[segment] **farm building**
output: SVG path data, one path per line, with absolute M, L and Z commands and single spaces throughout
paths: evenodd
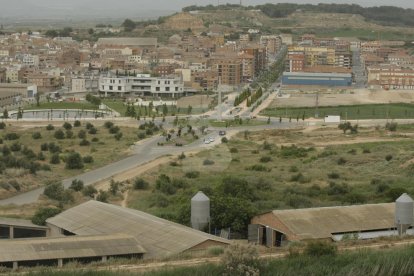
M 21 265 L 56 264 L 60 266 L 66 262 L 73 260 L 85 262 L 100 260 L 105 261 L 109 258 L 118 257 L 140 257 L 146 259 L 155 259 L 182 253 L 202 251 L 212 246 L 227 246 L 229 241 L 185 226 L 162 219 L 140 211 L 91 200 L 73 208 L 69 209 L 58 215 L 48 219 L 46 227 L 35 226 L 28 221 L 6 220 L 0 220 L 4 240 L 0 240 L 0 266 L 7 266 L 15 268 Z M 32 234 L 15 237 L 16 228 L 33 229 L 42 235 L 34 239 Z
M 283 246 L 292 241 L 322 240 L 339 241 L 346 235 L 354 235 L 361 239 L 368 239 L 383 236 L 389 236 L 398 234 L 396 226 L 395 203 L 385 203 L 383 204 L 372 204 L 349 206 L 328 207 L 286 210 L 277 210 L 255 216 L 251 221 L 252 225 L 249 225 L 249 242 L 265 245 L 269 247 L 275 247 Z M 414 234 L 411 224 L 405 230 L 407 234 Z
M 298 72 L 284 72 L 282 78 L 282 84 L 285 86 L 318 86 L 341 87 L 346 87 L 352 85 L 352 74 L 348 73 L 320 73 Z

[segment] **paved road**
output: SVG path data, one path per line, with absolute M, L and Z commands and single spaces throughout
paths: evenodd
M 216 142 L 211 144 L 204 144 L 203 139 L 206 137 L 203 137 L 189 145 L 182 147 L 168 146 L 158 147 L 157 143 L 164 140 L 164 137 L 157 136 L 149 139 L 135 146 L 134 147 L 132 155 L 121 160 L 102 167 L 65 180 L 62 182 L 67 189 L 69 187 L 73 179 L 78 179 L 83 181 L 85 185 L 90 185 L 111 177 L 115 175 L 152 161 L 160 157 L 170 154 L 178 154 L 182 152 L 186 152 L 204 148 L 210 148 L 220 142 L 220 137 L 218 137 L 218 132 L 221 128 L 217 128 L 206 136 L 211 137 L 216 137 Z M 45 189 L 42 187 L 4 200 L 0 200 L 0 205 L 7 205 L 11 204 L 20 205 L 28 204 L 36 202 Z M 252 130 L 250 131 L 277 128 L 290 128 L 297 125 L 294 123 L 283 123 L 273 122 L 272 124 L 268 125 L 232 128 L 223 129 L 228 131 L 235 130 L 241 131 Z

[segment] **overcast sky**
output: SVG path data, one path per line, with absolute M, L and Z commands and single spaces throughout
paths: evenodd
M 127 16 L 133 18 L 152 17 L 167 14 L 174 11 L 179 11 L 183 7 L 191 5 L 205 5 L 212 4 L 217 5 L 218 1 L 223 4 L 226 3 L 238 4 L 240 0 L 0 0 L 0 17 L 15 17 L 39 18 L 46 17 L 50 18 L 63 16 L 68 17 L 85 17 L 89 15 L 91 17 L 108 17 L 121 18 Z M 278 3 L 282 2 L 297 3 L 356 3 L 363 6 L 393 5 L 408 8 L 414 8 L 414 0 L 361 0 L 357 1 L 347 0 L 338 1 L 332 0 L 291 0 L 287 1 L 261 0 L 243 0 L 243 5 L 254 5 L 266 3 Z

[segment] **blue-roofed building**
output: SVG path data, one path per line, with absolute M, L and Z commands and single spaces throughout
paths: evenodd
M 352 86 L 352 73 L 320 73 L 298 72 L 284 72 L 282 78 L 282 84 L 284 85 L 299 86 L 306 85 L 319 86 L 340 87 Z

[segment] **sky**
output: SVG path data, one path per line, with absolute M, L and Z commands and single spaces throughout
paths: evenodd
M 217 5 L 218 1 L 222 4 L 227 3 L 238 4 L 240 0 L 0 0 L 0 19 L 5 18 L 23 19 L 28 18 L 72 18 L 101 17 L 122 18 L 129 17 L 134 19 L 145 18 L 152 18 L 162 15 L 166 15 L 176 11 L 180 11 L 182 7 L 193 5 L 205 5 L 212 4 Z M 414 8 L 414 0 L 395 0 L 391 2 L 390 0 L 361 0 L 357 1 L 347 0 L 287 0 L 283 1 L 265 0 L 242 0 L 244 5 L 254 5 L 268 3 L 277 3 L 281 2 L 298 3 L 310 3 L 314 4 L 321 3 L 355 3 L 364 6 L 392 5 L 407 8 Z

